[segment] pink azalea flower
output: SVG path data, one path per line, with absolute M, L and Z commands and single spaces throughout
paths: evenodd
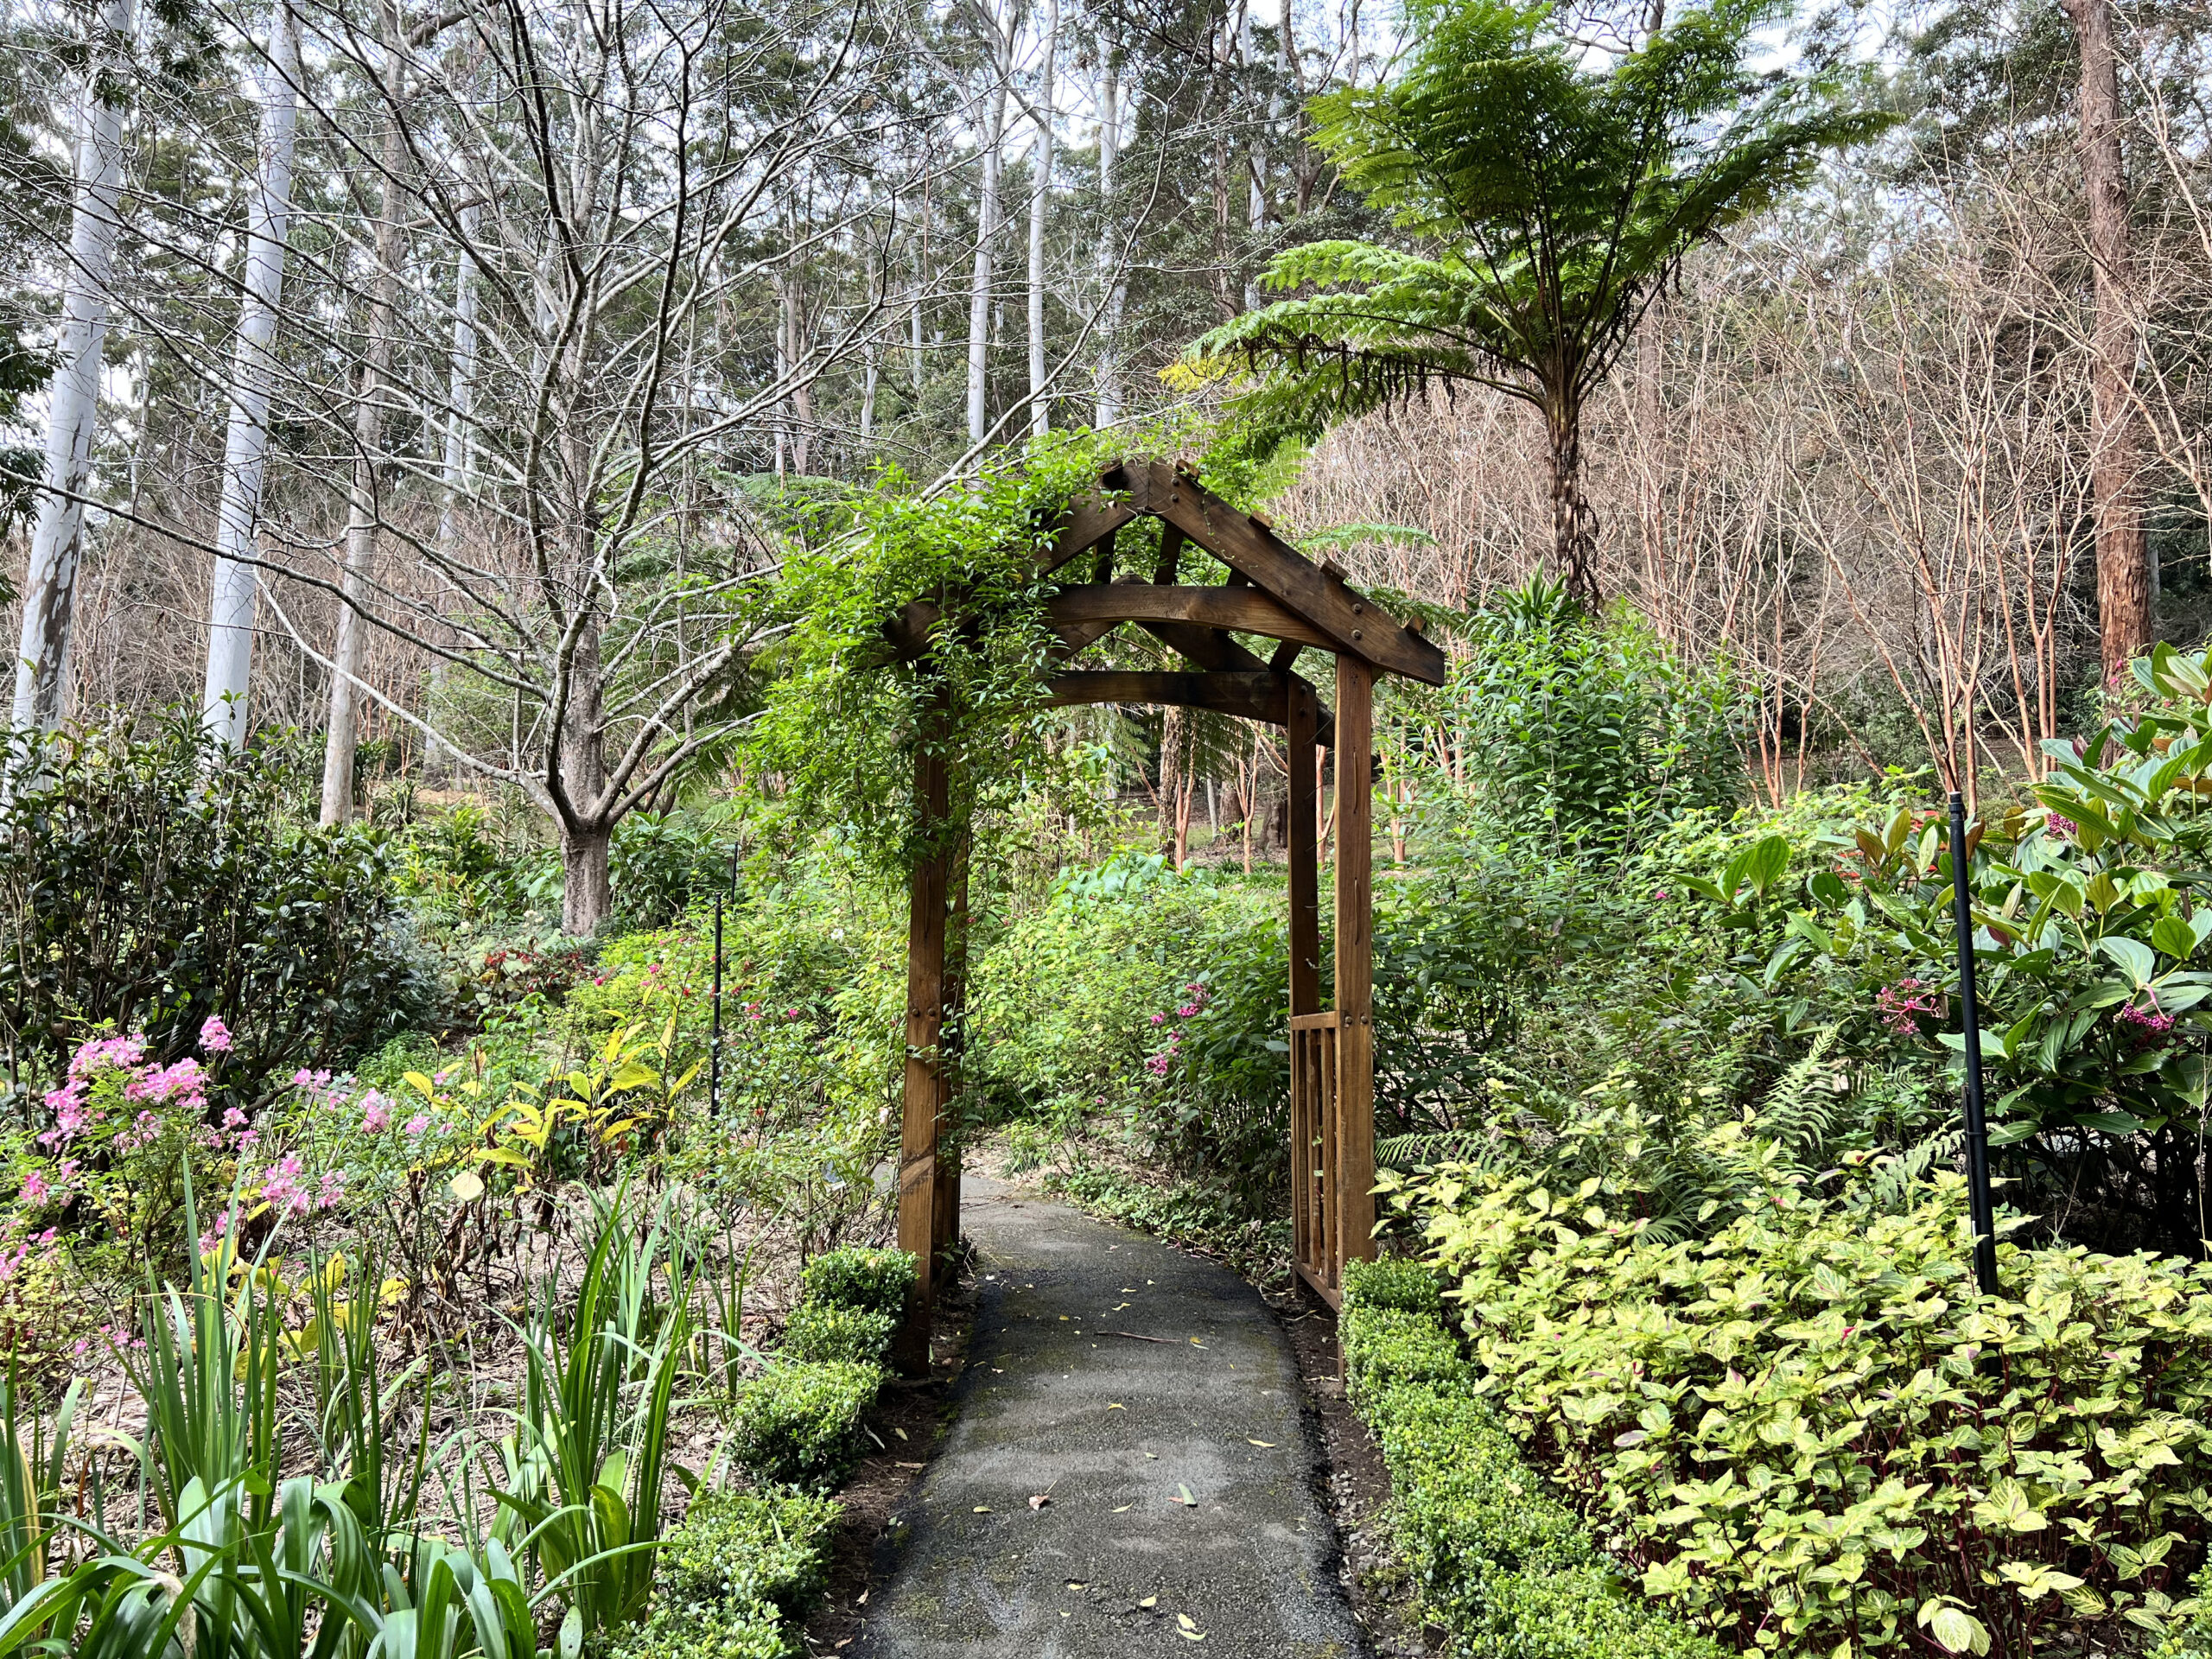
M 200 1034 L 200 1043 L 203 1052 L 212 1054 L 230 1052 L 233 1046 L 232 1036 L 219 1016 L 210 1016 L 202 1025 Z
M 51 1192 L 48 1184 L 40 1169 L 33 1168 L 25 1176 L 19 1194 L 20 1201 L 30 1205 L 42 1205 L 49 1198 Z
M 425 1113 L 417 1112 L 404 1125 L 404 1132 L 410 1137 L 419 1138 L 428 1130 L 430 1121 Z
M 364 1116 L 362 1125 L 364 1132 L 371 1134 L 381 1133 L 389 1127 L 391 1117 L 391 1103 L 378 1092 L 372 1090 L 363 1098 Z

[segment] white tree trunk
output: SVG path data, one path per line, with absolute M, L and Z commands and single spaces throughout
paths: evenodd
M 67 713 L 71 624 L 75 586 L 83 553 L 84 493 L 89 476 L 113 256 L 118 232 L 118 204 L 122 173 L 122 108 L 96 96 L 103 79 L 121 78 L 135 20 L 135 0 L 106 0 L 99 14 L 100 37 L 90 58 L 76 161 L 78 191 L 73 213 L 57 366 L 51 385 L 41 495 L 26 577 L 12 715 L 14 730 L 52 729 Z
M 258 174 L 249 211 L 238 340 L 235 346 L 210 611 L 210 629 L 202 715 L 204 725 L 219 741 L 235 747 L 245 736 L 258 580 L 251 563 L 266 458 L 268 412 L 276 374 L 271 346 L 276 331 L 291 206 L 289 199 L 299 64 L 298 25 L 289 4 L 280 0 L 272 19 L 268 61 L 264 67 Z
M 442 551 L 449 550 L 454 538 L 456 509 L 467 493 L 474 454 L 474 391 L 478 347 L 476 273 L 472 248 L 480 219 L 481 206 L 473 203 L 460 214 L 464 241 L 457 260 L 452 347 L 448 374 L 448 416 L 442 450 L 442 491 L 437 542 Z
M 874 442 L 875 436 L 875 342 L 872 340 L 861 348 L 861 442 L 865 443 Z
M 968 427 L 970 443 L 982 443 L 987 430 L 987 375 L 991 322 L 994 245 L 999 227 L 1001 156 L 1010 54 L 1007 34 L 994 12 L 993 71 L 995 80 L 985 133 L 978 211 L 977 238 L 973 270 L 967 362 Z
M 1027 346 L 1031 431 L 1041 436 L 1050 429 L 1045 333 L 1046 236 L 1054 160 L 1054 135 L 1052 124 L 1058 21 L 1058 0 L 1047 0 L 1042 34 L 1042 64 L 1038 111 L 1039 115 L 1028 236 Z
M 368 627 L 361 611 L 369 604 L 381 516 L 378 474 L 399 299 L 399 221 L 402 212 L 401 177 L 407 158 L 400 123 L 399 48 L 387 37 L 385 48 L 386 128 L 381 158 L 382 196 L 374 241 L 375 268 L 354 410 L 353 458 L 339 612 L 334 648 L 320 817 L 324 825 L 341 824 L 351 817 L 359 728 L 359 684 Z M 394 29 L 390 10 L 384 14 L 387 30 Z
M 1122 296 L 1112 208 L 1120 116 L 1118 68 L 1109 47 L 1102 41 L 1103 76 L 1098 92 L 1099 227 L 1096 257 L 1103 301 L 1098 332 L 1099 346 L 1096 361 L 1094 426 L 1101 430 L 1118 423 L 1122 412 L 1116 354 Z

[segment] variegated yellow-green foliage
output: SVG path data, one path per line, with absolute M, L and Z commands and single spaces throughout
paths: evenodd
M 2196 1610 L 2190 1590 L 2212 1507 L 2212 1268 L 2173 1259 L 1999 1244 L 2000 1295 L 1980 1300 L 1971 1281 L 1962 1181 L 1948 1173 L 1910 1186 L 1906 1205 L 1886 1211 L 1871 1201 L 1872 1165 L 1865 1160 L 1838 1173 L 1840 1192 L 1781 1185 L 1710 1237 L 1669 1243 L 1600 1207 L 1599 1183 L 1552 1193 L 1531 1179 L 1446 1166 L 1396 1185 L 1393 1203 L 1427 1216 L 1428 1242 L 1480 1375 L 1471 1383 L 1544 1460 L 1649 1592 L 1745 1647 L 1834 1655 L 1928 1650 L 2020 1655 L 2068 1634 L 2130 1645 Z

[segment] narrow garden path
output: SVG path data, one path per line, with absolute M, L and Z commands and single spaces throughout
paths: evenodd
M 856 1659 L 1061 1659 L 1193 1653 L 1263 1659 L 1351 1659 L 1367 1649 L 1335 1577 L 1333 1535 L 1313 1490 L 1318 1452 L 1302 1416 L 1297 1374 L 1281 1329 L 1254 1289 L 1229 1271 L 1014 1189 L 970 1177 L 963 1216 L 977 1250 L 975 1331 L 944 1447 L 893 1517 L 880 1548 L 877 1604 L 850 1654 Z

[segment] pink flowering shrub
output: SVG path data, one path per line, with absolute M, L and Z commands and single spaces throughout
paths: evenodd
M 177 1255 L 187 1179 L 204 1198 L 227 1191 L 258 1138 L 245 1114 L 232 1105 L 216 1120 L 207 1098 L 211 1071 L 200 1057 L 187 1056 L 165 1065 L 152 1063 L 143 1033 L 87 1038 L 70 1056 L 62 1080 L 41 1098 L 46 1122 L 29 1139 L 36 1159 L 21 1169 L 12 1214 L 25 1224 L 124 1243 L 143 1261 L 173 1262 Z M 219 1054 L 229 1039 L 219 1020 L 209 1020 L 206 1034 Z

